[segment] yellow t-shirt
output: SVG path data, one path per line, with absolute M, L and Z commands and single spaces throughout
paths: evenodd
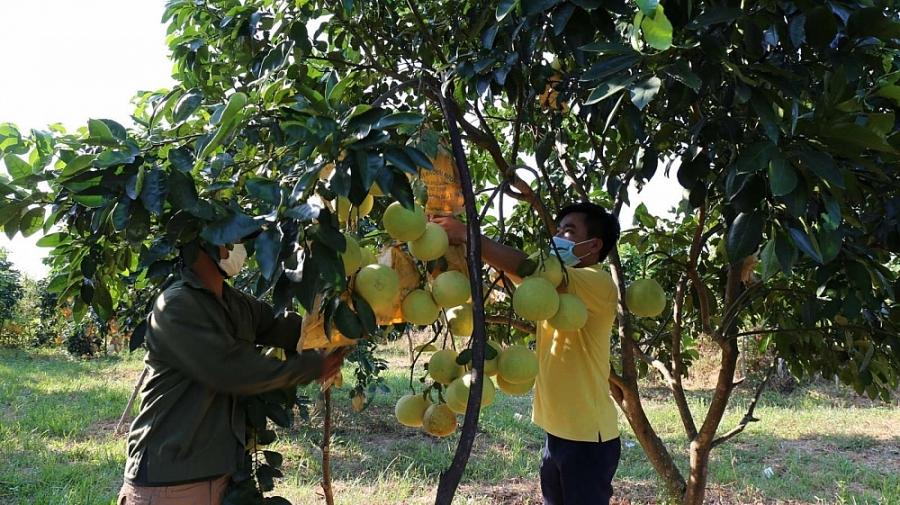
M 588 267 L 567 269 L 569 283 L 566 291 L 579 297 L 585 303 L 588 313 L 587 324 L 579 331 L 557 331 L 545 321 L 538 325 L 536 333 L 536 347 L 539 364 L 539 372 L 536 381 L 532 418 L 533 422 L 554 436 L 573 441 L 599 441 L 607 441 L 618 437 L 617 412 L 609 394 L 610 350 L 610 335 L 616 315 L 617 291 L 610 275 L 597 264 Z

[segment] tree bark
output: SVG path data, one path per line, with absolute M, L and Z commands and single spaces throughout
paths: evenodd
M 332 422 L 331 388 L 329 387 L 324 393 L 324 402 L 325 406 L 323 436 L 321 451 L 322 449 L 322 471 L 323 479 L 321 484 L 327 505 L 334 505 L 330 461 L 330 445 Z
M 715 391 L 705 418 L 696 438 L 690 444 L 690 472 L 683 503 L 687 505 L 698 505 L 704 502 L 708 473 L 708 461 L 717 430 L 720 424 L 734 387 L 734 374 L 736 367 L 738 353 L 736 336 L 738 304 L 742 289 L 740 278 L 740 265 L 730 265 L 727 272 L 725 302 L 726 312 L 734 314 L 721 330 L 721 338 L 717 340 L 721 348 L 721 363 Z
M 609 258 L 612 269 L 612 276 L 618 290 L 618 323 L 620 343 L 622 350 L 622 358 L 623 374 L 621 378 L 615 376 L 614 388 L 618 390 L 613 396 L 625 414 L 639 443 L 659 476 L 663 480 L 669 494 L 676 497 L 684 496 L 685 481 L 665 445 L 653 428 L 642 406 L 637 382 L 636 357 L 635 343 L 631 335 L 631 327 L 627 309 L 624 302 L 625 298 L 624 274 L 619 257 L 615 248 L 611 252 Z
M 477 429 L 481 403 L 484 359 L 484 351 L 486 336 L 480 238 L 481 238 L 480 223 L 475 205 L 475 196 L 460 134 L 457 125 L 456 108 L 450 104 L 450 87 L 447 87 L 448 96 L 440 95 L 440 102 L 448 128 L 454 158 L 458 172 L 462 189 L 467 220 L 467 253 L 468 273 L 471 281 L 474 328 L 472 339 L 472 379 L 462 430 L 456 452 L 449 468 L 441 473 L 434 505 L 450 505 L 460 482 L 470 455 Z

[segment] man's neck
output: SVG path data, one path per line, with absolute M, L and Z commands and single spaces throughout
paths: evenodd
M 224 282 L 224 277 L 217 266 L 207 254 L 200 253 L 190 269 L 195 273 L 203 285 L 217 296 L 221 299 L 222 295 Z

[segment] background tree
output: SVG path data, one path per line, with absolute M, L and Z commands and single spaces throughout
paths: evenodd
M 14 309 L 22 296 L 23 290 L 20 273 L 14 269 L 12 264 L 8 259 L 8 252 L 5 248 L 0 248 L 0 336 L 6 344 L 12 343 L 13 339 L 7 339 L 4 330 L 5 325 L 14 318 L 15 314 Z
M 269 293 L 277 308 L 313 309 L 314 293 L 324 294 L 326 320 L 350 337 L 379 333 L 370 309 L 361 299 L 349 304 L 339 296 L 347 288 L 338 254 L 346 247 L 334 214 L 315 202 L 343 195 L 358 206 L 375 181 L 387 196 L 409 206 L 422 189 L 407 178 L 428 167 L 440 140 L 452 149 L 462 179 L 471 234 L 479 228 L 525 250 L 542 249 L 553 229 L 553 212 L 568 201 L 591 198 L 619 213 L 631 186 L 639 189 L 660 170 L 676 176 L 686 195 L 674 220 L 638 213 L 638 226 L 623 233 L 622 244 L 639 252 L 641 269 L 653 274 L 674 296 L 667 316 L 651 321 L 632 318 L 623 300 L 628 279 L 620 255 L 609 260 L 620 292 L 618 350 L 610 389 L 667 489 L 687 503 L 702 503 L 710 452 L 754 420 L 752 406 L 741 424 L 724 434 L 717 433 L 734 388 L 738 338 L 750 332 L 763 334 L 761 345 L 782 357 L 796 374 L 835 374 L 859 391 L 884 398 L 898 386 L 896 254 L 899 246 L 896 108 L 900 102 L 897 8 L 892 0 L 857 1 L 531 0 L 423 2 L 215 1 L 170 0 L 165 10 L 177 87 L 138 95 L 133 131 L 107 120 L 92 120 L 78 132 L 36 131 L 25 137 L 12 125 L 0 125 L 0 144 L 10 179 L 0 181 L 0 222 L 9 236 L 63 227 L 41 240 L 52 248 L 56 274 L 49 284 L 80 320 L 91 306 L 104 320 L 123 305 L 129 285 L 150 291 L 176 269 L 176 249 L 195 247 L 198 238 L 219 245 L 261 230 L 254 249 L 254 293 Z M 638 380 L 643 367 L 663 376 L 681 413 L 691 462 L 687 478 L 674 463 L 671 450 L 656 433 L 644 412 Z M 718 346 L 721 367 L 707 413 L 691 412 L 683 387 L 697 340 Z M 449 504 L 471 447 L 478 409 L 469 409 L 456 460 L 442 478 L 437 501 Z M 526 202 L 508 216 L 478 217 L 505 195 Z M 472 364 L 480 368 L 485 329 L 476 323 Z M 365 219 L 355 228 L 366 243 L 382 242 Z M 482 322 L 480 284 L 474 283 L 475 321 Z M 502 303 L 489 308 L 488 321 L 509 313 Z M 480 261 L 472 250 L 470 272 L 480 276 Z M 320 181 L 321 169 L 334 165 L 332 178 Z

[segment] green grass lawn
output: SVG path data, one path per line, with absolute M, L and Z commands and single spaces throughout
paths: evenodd
M 124 437 L 112 433 L 142 366 L 139 355 L 82 361 L 70 359 L 58 351 L 0 351 L 0 504 L 110 504 L 120 486 L 124 457 Z M 761 421 L 714 452 L 710 470 L 710 503 L 900 503 L 900 410 L 894 405 L 870 402 L 829 386 L 803 387 L 786 396 L 768 392 L 755 412 Z M 332 461 L 336 500 L 342 504 L 432 504 L 436 480 L 452 458 L 458 435 L 438 440 L 397 424 L 393 418 L 393 403 L 408 390 L 408 369 L 400 368 L 406 357 L 396 347 L 387 357 L 394 366 L 385 377 L 392 394 L 379 396 L 361 413 L 352 412 L 345 390 L 335 390 L 336 411 Z M 540 503 L 537 473 L 542 432 L 530 423 L 530 397 L 513 398 L 499 393 L 497 402 L 483 412 L 481 426 L 457 502 L 471 505 Z M 312 423 L 281 431 L 277 447 L 285 456 L 285 477 L 276 490 L 297 504 L 323 503 L 319 494 L 321 419 L 314 418 Z M 624 444 L 616 485 L 619 503 L 655 503 L 663 500 L 656 478 L 622 416 L 619 417 Z M 686 468 L 686 444 L 675 407 L 664 393 L 650 388 L 646 407 L 654 425 L 676 453 L 681 468 Z M 721 430 L 726 431 L 743 416 L 749 393 L 743 390 L 734 400 Z M 709 392 L 691 391 L 691 404 L 696 417 L 703 416 Z

